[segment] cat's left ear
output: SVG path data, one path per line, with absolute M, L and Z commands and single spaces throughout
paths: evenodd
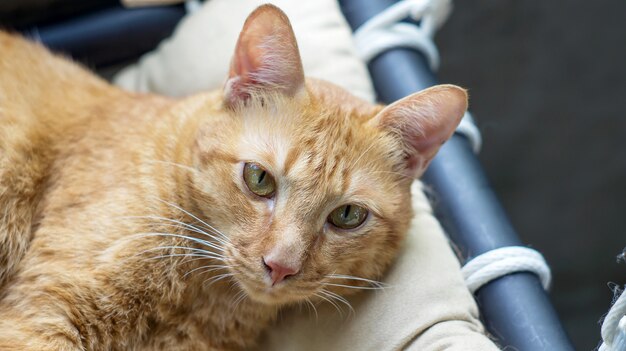
M 231 63 L 229 74 L 224 93 L 226 103 L 231 106 L 246 101 L 253 93 L 273 92 L 282 94 L 292 97 L 305 93 L 304 85 L 305 81 L 301 60 L 295 36 L 287 16 L 278 8 L 270 4 L 266 4 L 259 7 L 249 15 L 240 34 Z
M 421 176 L 443 143 L 451 137 L 468 107 L 468 97 L 466 91 L 458 86 L 450 85 L 439 85 L 406 97 L 384 108 L 370 123 L 374 123 L 377 127 L 396 135 L 400 139 L 405 155 L 404 171 L 408 176 L 415 177 Z

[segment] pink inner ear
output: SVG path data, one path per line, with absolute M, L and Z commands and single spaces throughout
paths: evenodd
M 229 100 L 235 101 L 240 100 L 246 100 L 251 95 L 249 90 L 259 83 L 253 80 L 251 73 L 257 71 L 261 68 L 261 63 L 258 62 L 259 53 L 253 54 L 249 52 L 255 48 L 250 46 L 251 45 L 238 44 L 235 51 L 234 56 L 232 60 L 226 89 L 229 91 Z M 243 38 L 239 38 L 241 43 Z
M 296 95 L 304 87 L 304 76 L 300 56 L 294 34 L 288 19 L 284 13 L 273 5 L 263 5 L 255 10 L 248 18 L 245 23 L 236 46 L 229 73 L 229 78 L 226 84 L 226 100 L 232 104 L 247 99 L 253 92 L 272 91 L 292 96 Z
M 375 119 L 381 128 L 388 130 L 400 136 L 406 153 L 406 168 L 411 175 L 416 177 L 422 174 L 443 143 L 450 138 L 460 121 L 467 108 L 467 95 L 464 89 L 451 85 L 440 85 L 422 91 L 400 100 L 381 111 Z

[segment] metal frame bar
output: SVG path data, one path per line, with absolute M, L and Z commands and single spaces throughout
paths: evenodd
M 176 6 L 151 7 L 132 9 L 127 9 L 119 5 L 86 14 L 67 21 L 39 27 L 35 26 L 21 31 L 26 36 L 33 37 L 54 51 L 69 54 L 73 58 L 96 68 L 114 64 L 136 58 L 157 46 L 159 42 L 171 34 L 176 25 L 185 14 L 184 6 L 180 5 Z

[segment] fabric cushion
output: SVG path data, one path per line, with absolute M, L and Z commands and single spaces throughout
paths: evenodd
M 142 57 L 138 63 L 125 69 L 114 78 L 115 84 L 134 91 L 153 92 L 173 96 L 185 96 L 201 90 L 213 89 L 221 86 L 226 78 L 231 57 L 241 28 L 248 14 L 263 2 L 256 0 L 210 0 L 200 10 L 184 20 L 175 31 L 173 37 L 163 42 L 155 52 Z M 272 1 L 290 17 L 298 42 L 305 71 L 308 76 L 330 80 L 351 91 L 356 95 L 370 101 L 374 100 L 373 90 L 365 66 L 356 56 L 352 40 L 351 32 L 334 0 L 297 1 L 293 0 Z
M 282 313 L 280 322 L 266 334 L 259 349 L 276 351 L 289 350 L 438 350 L 489 351 L 498 349 L 484 334 L 484 329 L 479 320 L 477 307 L 462 278 L 458 262 L 422 191 L 420 182 L 415 182 L 413 189 L 413 204 L 416 214 L 402 253 L 383 280 L 389 287 L 381 291 L 370 291 L 348 298 L 356 313 L 347 317 L 348 308 L 344 308 L 343 317 L 328 303 L 317 305 L 318 314 L 307 312 L 305 306 Z M 130 90 L 157 93 L 173 96 L 183 96 L 202 90 L 220 88 L 224 81 L 239 31 L 247 15 L 262 2 L 255 0 L 210 0 L 197 12 L 183 20 L 171 39 L 166 40 L 157 50 L 142 57 L 139 62 L 123 70 L 114 80 L 117 84 Z M 334 0 L 301 1 L 297 0 L 276 0 L 271 2 L 282 8 L 291 19 L 298 42 L 307 75 L 331 81 L 370 101 L 374 101 L 374 93 L 365 65 L 356 57 L 350 30 Z

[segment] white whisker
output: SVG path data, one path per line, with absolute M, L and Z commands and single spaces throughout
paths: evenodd
M 212 257 L 217 258 L 226 259 L 226 257 L 222 255 L 217 254 L 211 251 L 204 250 L 196 248 L 187 247 L 181 246 L 161 246 L 153 248 L 147 249 L 138 253 L 137 255 L 140 255 L 144 253 L 149 252 L 160 250 L 171 249 L 178 249 L 191 250 L 191 251 L 203 253 L 207 255 L 207 257 Z
M 356 159 L 356 161 L 352 163 L 353 166 L 358 164 L 358 163 L 362 157 L 372 149 L 372 147 L 376 145 L 377 144 L 373 143 Z
M 333 292 L 327 290 L 323 290 L 319 292 L 322 292 L 328 294 L 327 296 L 331 297 L 346 305 L 352 313 L 352 314 L 356 314 L 353 308 L 349 302 L 343 297 Z
M 183 276 L 184 277 L 196 271 L 201 270 L 202 270 L 199 274 L 207 273 L 213 271 L 223 269 L 227 270 L 229 268 L 233 266 L 221 265 L 204 265 L 206 266 L 201 266 L 193 269 L 185 273 Z
M 201 257 L 207 259 L 211 259 L 218 260 L 222 261 L 222 259 L 213 257 L 210 257 L 203 254 L 185 253 L 187 254 L 168 254 L 150 257 L 145 259 L 153 260 L 171 257 Z
M 193 261 L 205 259 L 203 258 L 194 258 L 187 260 L 187 262 L 191 262 Z M 236 265 L 228 265 L 233 268 L 235 267 L 239 267 Z M 221 260 L 225 263 L 227 262 L 225 260 Z
M 225 245 L 230 244 L 230 239 L 225 237 L 225 235 L 223 239 L 221 236 L 214 236 L 213 234 L 219 235 L 221 234 L 211 229 L 205 228 L 211 232 L 206 231 L 192 224 L 170 219 L 162 217 L 160 219 L 169 221 L 177 223 L 185 228 L 197 233 L 207 236 L 220 242 Z M 158 216 L 154 216 L 158 218 Z
M 189 240 L 214 249 L 224 252 L 225 249 L 216 245 L 216 244 L 200 239 L 180 234 L 169 233 L 153 232 L 147 232 L 145 233 L 138 233 L 131 236 L 128 238 L 135 237 L 155 237 L 159 236 L 172 237 L 180 238 Z
M 228 241 L 229 240 L 227 236 L 212 226 L 191 213 L 174 204 L 168 202 L 157 198 L 157 200 L 166 204 L 174 208 L 179 210 L 188 215 L 192 217 L 207 227 L 216 232 L 216 234 L 217 234 L 221 235 L 224 239 Z
M 161 224 L 161 226 L 165 226 L 188 230 L 208 237 L 211 239 L 216 241 L 224 246 L 228 246 L 231 245 L 230 242 L 226 242 L 225 240 L 220 237 L 215 236 L 212 234 L 204 231 L 200 229 L 189 224 L 186 225 L 188 226 L 183 227 L 182 225 L 172 224 Z
M 239 290 L 230 300 L 230 305 L 234 307 L 236 303 L 241 296 L 242 295 L 246 293 L 242 290 Z
M 225 274 L 220 274 L 207 279 L 203 283 L 203 285 L 208 282 L 210 283 L 206 286 L 208 287 L 217 282 L 226 278 L 234 276 L 234 273 L 223 273 Z
M 326 295 L 326 291 L 324 290 L 322 290 L 318 292 L 324 295 L 322 295 L 315 293 L 314 295 L 326 301 L 332 305 L 339 313 L 341 317 L 342 319 L 343 317 L 343 310 L 334 302 L 332 298 L 324 296 Z
M 385 287 L 375 286 L 367 286 L 365 287 L 348 285 L 329 283 L 324 283 L 325 286 L 332 286 L 348 288 L 352 289 L 371 290 L 380 290 L 385 289 Z
M 237 298 L 234 303 L 233 313 L 235 312 L 243 300 L 247 297 L 247 293 L 243 290 L 240 290 L 241 294 L 240 297 Z
M 313 303 L 310 299 L 311 298 L 306 298 L 305 300 L 308 305 L 306 306 L 310 306 L 312 307 L 315 314 L 316 320 L 317 322 L 318 318 L 318 312 L 315 305 Z
M 229 239 L 225 240 L 223 238 L 214 236 L 210 233 L 208 233 L 201 229 L 188 223 L 173 219 L 159 216 L 149 215 L 144 216 L 126 216 L 122 218 L 134 218 L 153 219 L 158 220 L 165 221 L 177 224 L 189 230 L 209 237 L 218 241 L 224 245 L 228 245 L 230 243 Z M 183 229 L 180 226 L 179 228 Z M 175 225 L 170 225 L 173 226 Z M 217 234 L 219 233 L 214 233 Z
M 383 288 L 389 287 L 388 286 L 388 285 L 382 282 L 364 278 L 354 276 L 337 274 L 330 274 L 325 276 L 328 278 L 335 279 L 339 279 L 354 280 L 359 281 L 366 282 L 376 287 Z

